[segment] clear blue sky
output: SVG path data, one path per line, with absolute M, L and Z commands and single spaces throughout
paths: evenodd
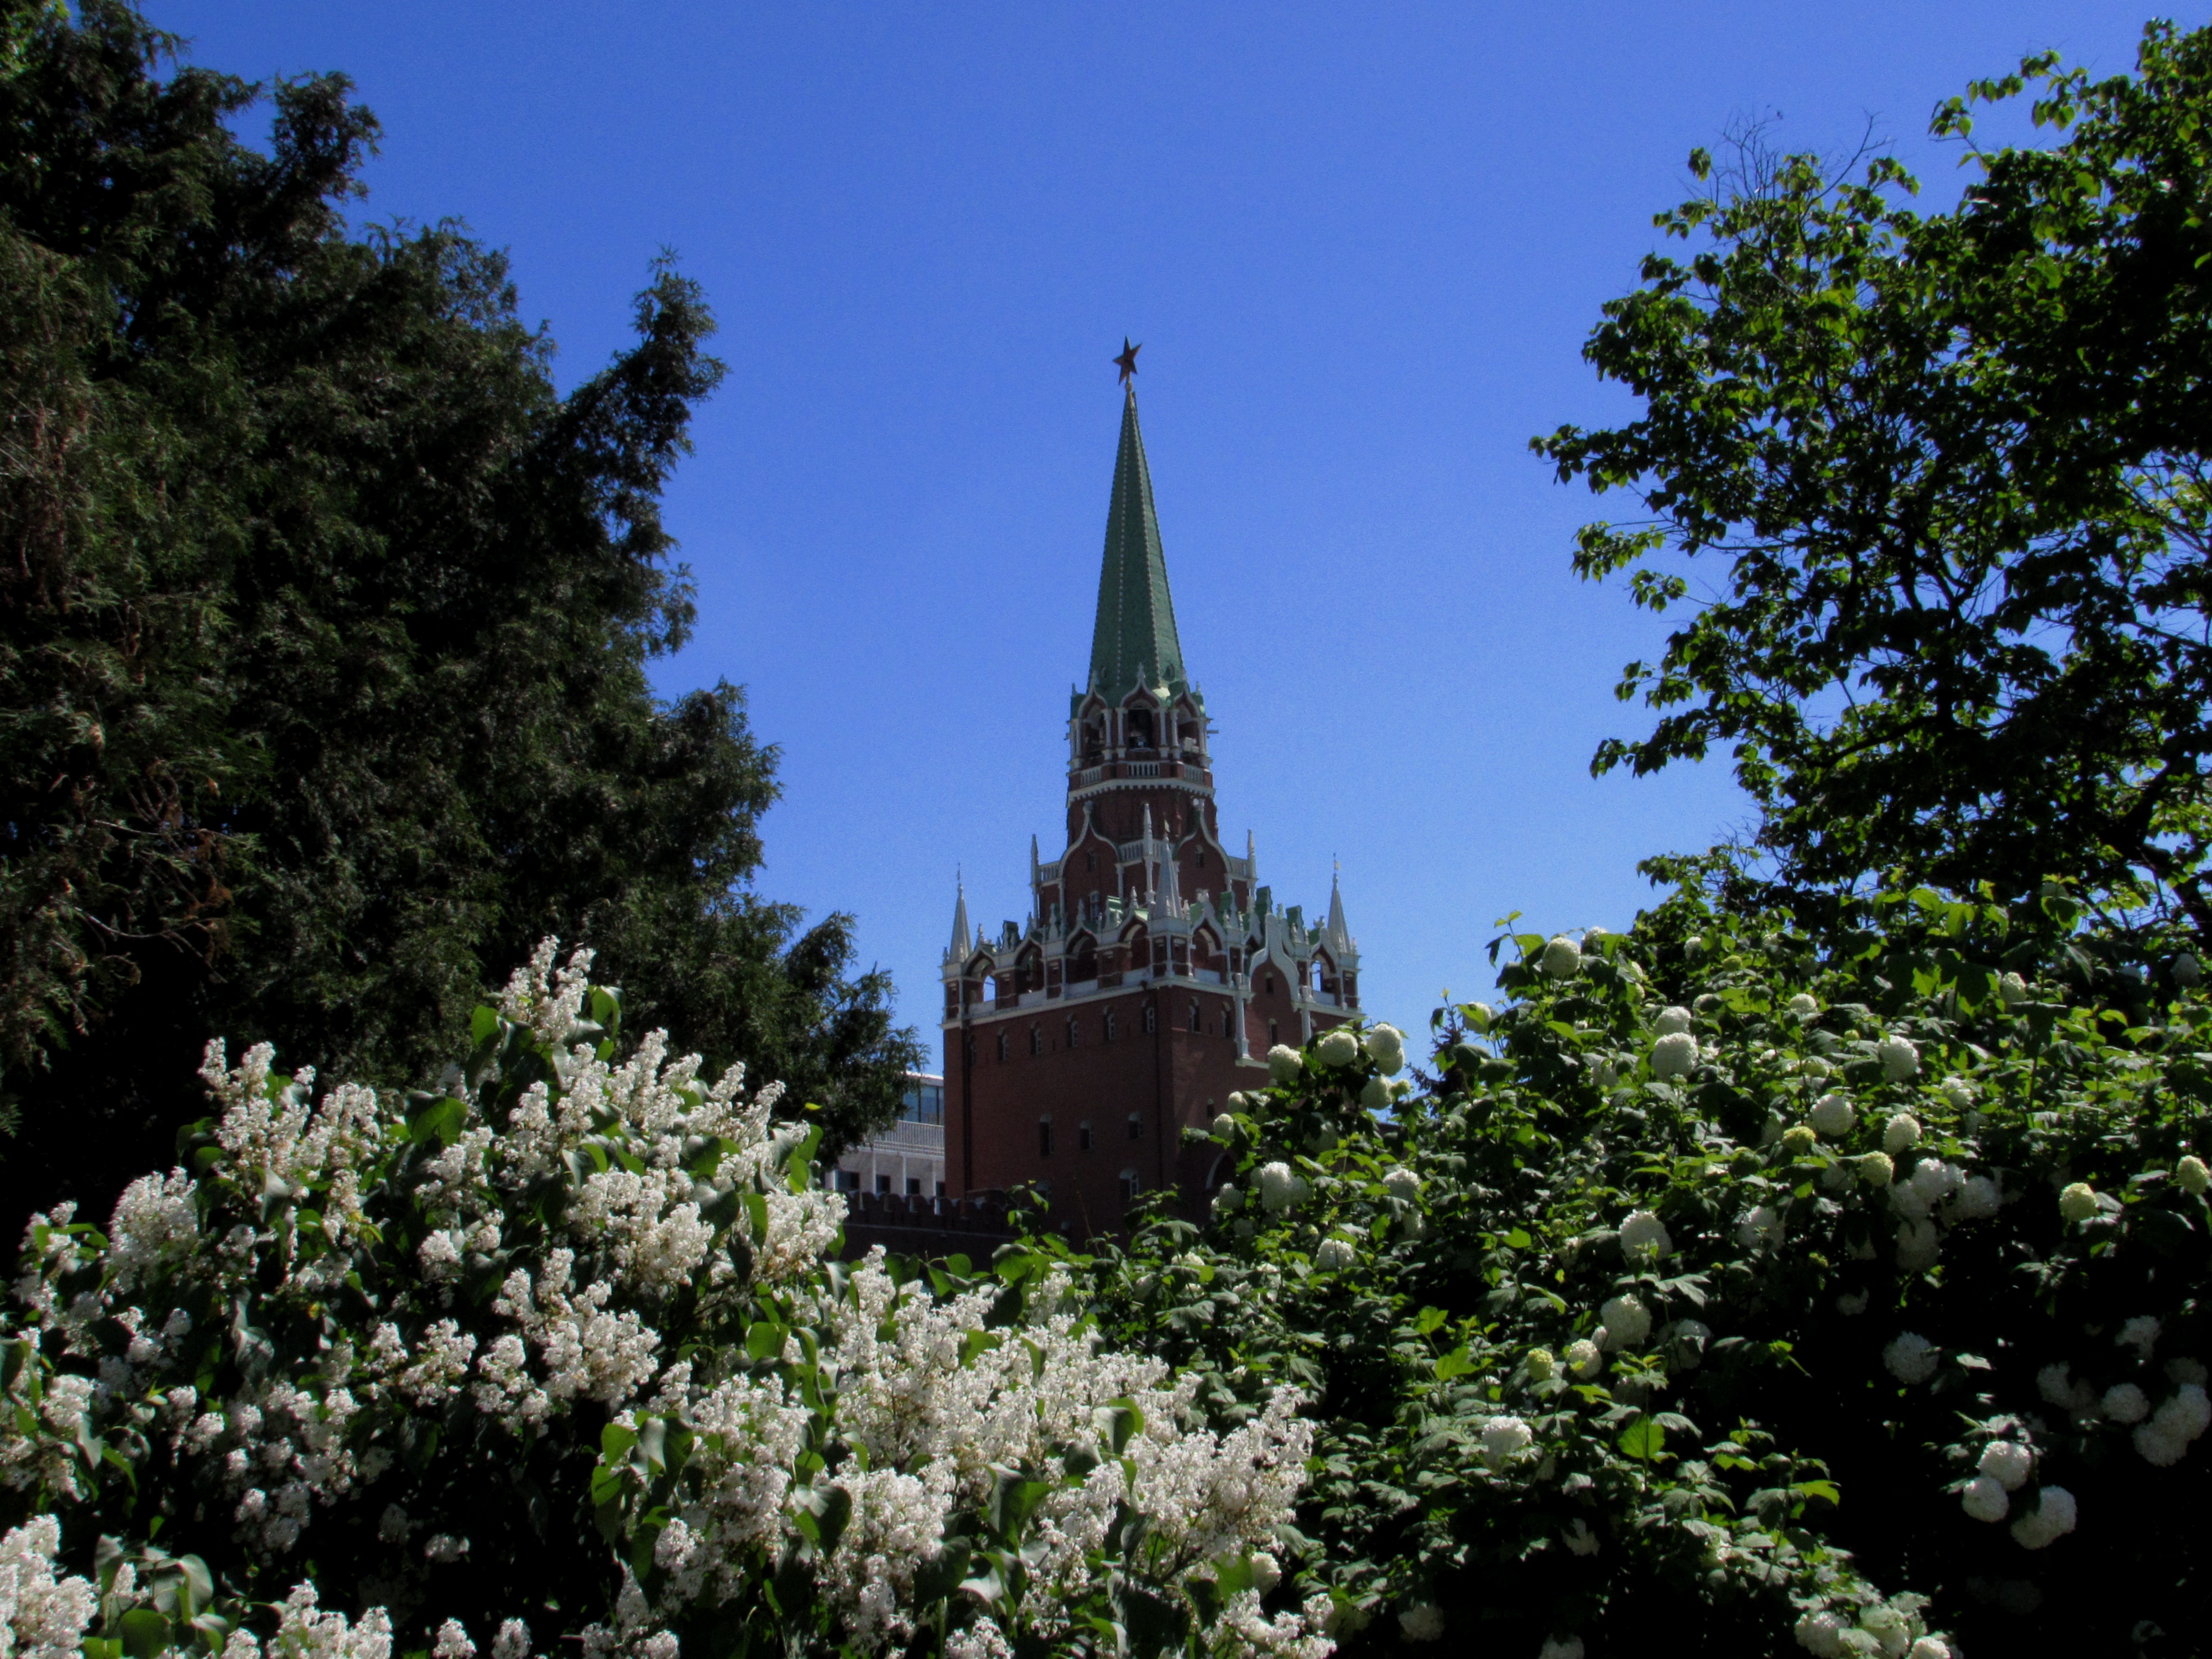
M 1632 867 L 1647 853 L 1705 847 L 1745 814 L 1721 766 L 1642 781 L 1587 776 L 1594 744 L 1644 719 L 1611 696 L 1622 662 L 1656 650 L 1659 625 L 1566 568 L 1572 527 L 1599 511 L 1525 453 L 1530 434 L 1629 412 L 1577 356 L 1601 301 L 1632 286 L 1654 212 L 1686 193 L 1685 155 L 1738 118 L 1778 112 L 1782 143 L 1833 153 L 1874 126 L 1945 197 L 1957 189 L 1957 153 L 1924 137 L 1935 102 L 2046 46 L 2106 72 L 2127 67 L 2145 11 L 2100 0 L 1837 4 L 743 4 L 151 0 L 155 21 L 193 39 L 195 60 L 248 76 L 343 69 L 386 125 L 367 216 L 459 219 L 512 254 L 526 317 L 550 324 L 567 384 L 618 348 L 649 259 L 665 245 L 710 292 L 730 369 L 668 503 L 700 590 L 699 636 L 657 674 L 665 691 L 726 678 L 749 685 L 757 731 L 782 748 L 785 798 L 768 819 L 765 894 L 859 915 L 864 953 L 896 975 L 902 1012 L 931 1041 L 957 865 L 979 922 L 1024 914 L 1029 834 L 1057 850 L 1067 688 L 1085 665 L 1119 406 L 1109 359 L 1126 334 L 1143 343 L 1139 396 L 1186 657 L 1213 714 L 1224 835 L 1256 830 L 1263 875 L 1284 902 L 1324 903 L 1336 854 L 1372 1011 L 1416 1027 L 1444 988 L 1480 995 L 1492 920 L 1516 908 L 1544 930 L 1626 923 L 1649 895 Z

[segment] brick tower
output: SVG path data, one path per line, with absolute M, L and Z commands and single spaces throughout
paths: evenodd
M 1004 923 L 995 937 L 971 934 L 963 890 L 943 963 L 947 1176 L 954 1193 L 973 1194 L 1035 1182 L 1049 1193 L 1055 1224 L 1079 1233 L 1115 1231 L 1135 1194 L 1174 1182 L 1190 1200 L 1216 1184 L 1217 1148 L 1182 1146 L 1182 1129 L 1209 1124 L 1232 1091 L 1265 1083 L 1267 1049 L 1277 1042 L 1300 1046 L 1318 1031 L 1357 1016 L 1358 956 L 1336 890 L 1318 928 L 1259 884 L 1253 836 L 1240 856 L 1228 853 L 1218 833 L 1205 700 L 1186 676 L 1132 385 L 1122 412 L 1087 683 L 1071 695 L 1065 851 L 1046 862 L 1031 840 L 1029 918 Z

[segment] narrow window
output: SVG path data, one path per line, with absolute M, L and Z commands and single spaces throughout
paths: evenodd
M 1141 1140 L 1143 1134 L 1143 1121 L 1141 1114 L 1131 1113 L 1127 1119 L 1127 1139 L 1133 1141 Z
M 1143 1018 L 1143 1030 L 1147 1034 L 1152 1034 L 1156 1030 L 1156 1011 L 1154 1006 L 1149 1003 L 1144 1007 Z
M 922 1193 L 922 1181 L 916 1177 L 908 1177 L 905 1183 L 905 1189 L 907 1196 L 921 1196 Z
M 997 1037 L 997 1056 L 999 1063 L 1002 1064 L 1006 1062 L 1008 1057 L 1009 1048 L 1008 1036 L 1004 1032 L 1000 1032 Z
M 1072 1016 L 1067 1022 L 1066 1035 L 1066 1045 L 1071 1050 L 1079 1046 L 1079 1030 L 1078 1022 Z
M 1266 977 L 1266 991 L 1267 994 L 1272 995 L 1275 994 L 1276 987 L 1274 975 L 1271 972 Z
M 1109 1009 L 1103 1018 L 1103 1030 L 1104 1039 L 1108 1042 L 1113 1041 L 1116 1035 L 1116 1018 L 1115 1011 Z
M 963 1056 L 964 1064 L 971 1069 L 976 1063 L 976 1051 L 975 1039 L 971 1036 L 963 1040 Z
M 1040 1158 L 1049 1158 L 1053 1150 L 1053 1125 L 1049 1116 L 1038 1120 L 1038 1146 Z
M 857 1194 L 860 1188 L 860 1176 L 858 1171 L 840 1169 L 835 1171 L 835 1189 L 841 1194 Z
M 1279 1043 L 1279 1021 L 1271 1018 L 1268 1023 L 1269 1042 L 1272 1046 Z
M 1133 1203 L 1138 1197 L 1140 1188 L 1139 1173 L 1133 1169 L 1124 1169 L 1120 1178 L 1121 1196 L 1125 1205 Z
M 1041 1028 L 1032 1026 L 1030 1032 L 1030 1051 L 1033 1056 L 1040 1054 L 1043 1052 L 1043 1042 Z
M 1095 872 L 1097 868 L 1097 854 L 1094 850 L 1086 854 L 1086 869 L 1090 872 Z
M 934 1182 L 934 1194 L 938 1199 L 942 1199 L 948 1195 L 946 1183 L 940 1180 Z
M 875 1188 L 876 1193 L 879 1195 L 888 1195 L 891 1190 L 891 1178 L 889 1175 L 880 1174 L 876 1176 Z
M 1092 1146 L 1092 1134 L 1091 1125 L 1088 1120 L 1083 1120 L 1079 1123 L 1079 1152 L 1089 1152 Z
M 1189 1006 L 1188 1015 L 1188 1030 L 1194 1033 L 1200 1033 L 1203 1030 L 1201 1012 L 1199 1005 L 1194 1003 Z

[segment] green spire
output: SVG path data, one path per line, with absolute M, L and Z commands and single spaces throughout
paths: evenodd
M 1167 687 L 1173 696 L 1188 690 L 1133 385 L 1125 401 L 1106 534 L 1088 688 L 1116 702 L 1138 686 Z

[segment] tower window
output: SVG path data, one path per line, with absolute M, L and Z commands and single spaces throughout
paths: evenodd
M 975 1039 L 971 1036 L 963 1039 L 963 1064 L 971 1068 L 975 1066 L 976 1060 L 976 1051 Z
M 1147 1034 L 1152 1034 L 1156 1030 L 1156 1010 L 1153 1005 L 1149 1003 L 1145 1006 L 1143 1015 L 1143 1030 Z
M 1092 1136 L 1091 1125 L 1088 1120 L 1082 1120 L 1079 1125 L 1079 1152 L 1089 1152 L 1092 1146 Z
M 1126 1204 L 1133 1203 L 1139 1194 L 1140 1185 L 1139 1173 L 1133 1169 L 1124 1169 L 1120 1178 L 1120 1187 L 1122 1201 Z
M 1275 994 L 1276 985 L 1274 975 L 1271 971 L 1266 977 L 1266 991 L 1267 994 L 1272 995 Z
M 1071 1050 L 1079 1047 L 1079 1022 L 1072 1016 L 1067 1022 L 1066 1033 L 1066 1044 Z
M 1030 1031 L 1030 1051 L 1033 1056 L 1041 1054 L 1043 1051 L 1043 1042 L 1041 1028 L 1032 1026 Z
M 889 1195 L 891 1191 L 892 1179 L 888 1174 L 878 1174 L 875 1179 L 875 1190 L 878 1195 Z
M 1048 1116 L 1038 1119 L 1038 1152 L 1040 1158 L 1048 1158 L 1052 1155 L 1054 1138 L 1052 1120 Z
M 906 1195 L 912 1197 L 922 1195 L 922 1181 L 916 1177 L 907 1177 L 905 1183 Z
M 1141 1140 L 1143 1137 L 1143 1119 L 1141 1114 L 1133 1113 L 1127 1116 L 1127 1138 L 1132 1141 Z
M 1002 1064 L 1006 1062 L 1008 1057 L 1009 1048 L 1008 1036 L 1001 1031 L 997 1036 L 997 1058 L 999 1062 Z
M 1086 870 L 1094 872 L 1097 868 L 1097 854 L 1094 850 L 1086 854 Z
M 1200 1006 L 1194 1002 L 1188 1007 L 1188 1027 L 1191 1032 L 1199 1034 L 1202 1030 L 1202 1018 Z
M 1109 1008 L 1105 1013 L 1103 1018 L 1103 1030 L 1104 1039 L 1109 1042 L 1113 1041 L 1116 1035 L 1116 1012 Z
M 1279 1043 L 1279 1021 L 1271 1018 L 1268 1023 L 1268 1035 L 1271 1046 Z

